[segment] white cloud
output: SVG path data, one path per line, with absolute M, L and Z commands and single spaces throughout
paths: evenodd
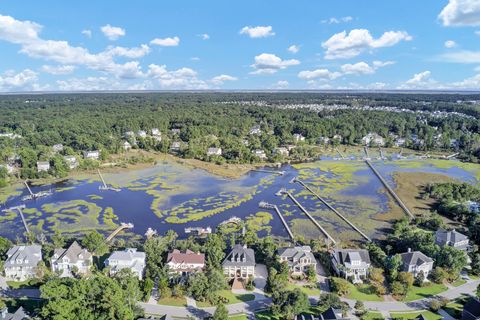
M 328 19 L 322 20 L 321 22 L 325 24 L 338 24 L 343 22 L 344 23 L 349 22 L 353 20 L 353 17 L 349 16 L 345 16 L 340 18 L 332 17 Z
M 292 53 L 294 54 L 298 52 L 299 52 L 300 48 L 300 46 L 296 45 L 293 45 L 289 46 L 287 50 Z
M 0 38 L 13 43 L 19 44 L 36 40 L 38 37 L 38 35 L 42 28 L 42 26 L 34 22 L 28 21 L 29 20 L 21 21 L 17 20 L 12 17 L 0 15 Z
M 240 30 L 240 34 L 246 34 L 251 38 L 259 38 L 273 36 L 275 35 L 271 26 L 259 26 L 253 27 L 249 26 L 245 26 Z
M 442 22 L 444 26 L 480 26 L 480 2 L 477 0 L 449 0 L 449 2 L 443 9 L 440 13 L 438 17 Z
M 71 74 L 76 68 L 75 66 L 69 65 L 51 66 L 53 65 L 43 65 L 41 69 L 43 71 L 50 74 L 57 75 L 62 75 Z
M 229 75 L 223 74 L 222 75 L 216 76 L 211 79 L 211 82 L 216 85 L 222 85 L 224 82 L 229 81 L 235 81 L 239 79 L 237 78 Z
M 452 40 L 448 40 L 444 42 L 444 46 L 447 48 L 453 48 L 457 46 L 456 42 Z
M 320 79 L 327 80 L 333 80 L 340 77 L 342 73 L 338 72 L 331 72 L 330 70 L 326 69 L 317 69 L 315 70 L 305 70 L 298 73 L 298 77 L 301 79 L 306 80 Z
M 415 74 L 411 79 L 410 79 L 405 82 L 408 84 L 418 84 L 423 83 L 430 78 L 431 74 L 431 72 L 429 71 L 426 71 Z
M 81 31 L 82 34 L 88 38 L 91 38 L 92 36 L 92 31 L 88 29 L 85 29 Z
M 355 57 L 366 50 L 392 46 L 402 41 L 409 41 L 413 39 L 406 31 L 386 31 L 380 38 L 374 39 L 368 30 L 364 29 L 353 29 L 348 33 L 345 31 L 335 34 L 326 41 L 322 43 L 322 47 L 326 50 L 325 59 L 343 59 Z
M 345 64 L 341 66 L 341 69 L 343 73 L 348 74 L 374 74 L 376 69 L 365 62 L 357 62 L 359 63 L 351 64 Z
M 272 89 L 285 89 L 289 87 L 289 82 L 285 80 L 280 80 L 277 82 L 273 85 L 272 84 Z
M 105 25 L 100 28 L 103 33 L 109 40 L 113 41 L 118 39 L 126 34 L 125 30 L 119 27 L 114 27 L 109 24 Z
M 197 35 L 203 40 L 207 40 L 210 39 L 210 38 L 209 34 L 203 33 L 205 34 L 201 34 Z
M 409 80 L 397 87 L 397 89 L 412 89 L 410 90 L 419 89 L 445 89 L 447 86 L 442 85 L 436 81 L 431 77 L 431 72 L 427 70 L 413 75 Z
M 30 69 L 26 69 L 19 73 L 16 73 L 12 70 L 6 71 L 4 74 L 0 75 L 0 91 L 8 91 L 31 90 L 36 90 L 37 86 L 38 74 Z
M 295 59 L 283 60 L 279 57 L 273 54 L 263 53 L 262 54 L 255 56 L 255 63 L 250 66 L 256 70 L 251 74 L 272 74 L 277 72 L 278 70 L 288 68 L 286 67 L 297 65 L 301 62 Z
M 190 60 L 195 61 L 200 61 L 200 58 L 198 57 L 191 57 Z
M 480 36 L 480 30 L 476 31 L 474 33 L 478 36 Z
M 480 74 L 478 74 L 474 76 L 463 80 L 458 82 L 454 82 L 450 85 L 455 88 L 466 89 L 473 89 L 477 91 L 480 87 Z
M 462 50 L 464 51 L 459 51 L 446 53 L 440 56 L 439 58 L 441 61 L 457 63 L 462 63 L 469 64 L 480 63 L 480 51 L 474 51 Z
M 180 38 L 177 36 L 173 36 L 175 37 L 160 38 L 156 38 L 151 41 L 150 40 L 150 44 L 155 45 L 169 47 L 174 46 L 178 46 L 180 42 Z
M 208 84 L 204 81 L 197 78 L 197 72 L 189 68 L 181 68 L 177 70 L 172 71 L 168 71 L 165 65 L 150 64 L 147 76 L 155 80 L 160 87 L 161 88 L 170 89 L 168 88 L 189 89 L 207 89 L 209 88 Z
M 109 47 L 105 52 L 105 54 L 113 56 L 118 56 L 130 58 L 139 58 L 147 55 L 150 51 L 149 45 L 143 44 L 139 47 L 130 48 L 120 47 Z

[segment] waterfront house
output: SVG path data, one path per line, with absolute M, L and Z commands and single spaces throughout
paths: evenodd
M 91 151 L 84 151 L 83 153 L 84 159 L 98 160 L 100 156 L 100 152 L 98 150 L 95 150 Z
M 275 148 L 273 152 L 274 154 L 288 157 L 289 155 L 289 150 L 285 147 L 277 147 L 279 148 Z
M 170 273 L 177 274 L 183 276 L 188 276 L 189 274 L 203 270 L 205 266 L 205 255 L 202 253 L 197 253 L 187 249 L 184 253 L 176 249 L 169 253 L 168 253 L 166 265 L 168 266 Z
M 65 161 L 69 168 L 69 169 L 73 169 L 77 168 L 79 164 L 77 158 L 74 156 L 70 155 L 68 156 L 64 156 L 64 161 Z
M 176 141 L 174 143 L 173 141 L 170 147 L 170 150 L 173 151 L 177 152 L 180 151 L 181 143 L 182 142 Z
M 221 156 L 222 154 L 222 148 L 218 148 L 212 147 L 213 148 L 208 148 L 207 153 L 208 156 L 216 155 L 217 156 Z
M 369 254 L 367 250 L 361 249 L 334 249 L 331 255 L 331 259 L 333 268 L 337 274 L 337 275 L 345 277 L 347 279 L 351 279 L 353 283 L 358 283 L 367 277 L 369 269 L 371 265 Z
M 314 255 L 312 254 L 310 246 L 298 246 L 294 247 L 288 247 L 279 249 L 278 252 L 280 262 L 285 262 L 288 266 L 290 271 L 293 275 L 297 275 L 302 274 L 307 271 L 310 266 L 316 267 L 316 261 Z
M 368 133 L 367 135 L 362 138 L 362 143 L 367 146 L 373 145 L 378 146 L 383 146 L 385 145 L 385 141 L 383 137 L 382 137 L 376 133 Z
M 265 151 L 260 149 L 257 149 L 253 151 L 253 154 L 261 160 L 265 160 L 267 157 Z
M 303 135 L 296 133 L 294 135 L 293 133 L 293 138 L 296 143 L 300 142 L 304 142 L 305 141 L 305 137 Z
M 127 141 L 125 141 L 122 146 L 122 148 L 126 151 L 130 150 L 132 148 L 131 144 Z
M 402 271 L 412 273 L 415 278 L 423 271 L 424 278 L 427 279 L 428 275 L 432 270 L 434 261 L 429 257 L 419 251 L 411 251 L 411 249 L 407 249 L 409 250 L 405 253 L 400 254 L 403 263 L 403 267 Z
M 436 243 L 440 246 L 450 246 L 460 250 L 465 251 L 469 248 L 469 239 L 467 236 L 460 233 L 454 229 L 449 231 L 440 229 L 435 232 L 436 239 Z
M 37 172 L 48 172 L 46 171 L 50 170 L 50 163 L 47 161 L 38 161 L 37 164 Z
M 130 138 L 134 139 L 135 137 L 135 133 L 132 131 L 127 131 L 126 133 L 125 131 L 124 137 L 128 139 Z
M 59 152 L 63 151 L 64 147 L 63 144 L 56 144 L 52 146 L 53 151 L 55 152 Z
M 24 311 L 23 307 L 19 307 L 14 313 L 9 313 L 7 307 L 3 307 L 5 308 L 0 309 L 0 319 L 3 320 L 20 320 L 33 319 Z
M 134 248 L 128 248 L 122 251 L 114 251 L 105 261 L 105 266 L 110 268 L 110 275 L 113 276 L 118 272 L 123 269 L 130 269 L 134 274 L 138 276 L 139 280 L 142 280 L 146 262 L 146 256 L 144 252 L 139 252 Z
M 461 320 L 479 320 L 480 318 L 480 299 L 477 297 L 471 297 L 465 304 L 463 308 Z
M 141 138 L 146 138 L 147 136 L 147 135 L 146 131 L 142 130 L 138 130 L 140 131 L 137 131 L 137 136 Z
M 341 135 L 337 134 L 335 134 L 332 138 L 332 140 L 336 140 L 336 141 L 340 142 L 344 139 L 343 138 Z
M 4 264 L 4 268 L 5 278 L 12 281 L 24 281 L 35 277 L 38 264 L 42 259 L 41 246 L 39 245 L 31 245 L 25 246 L 21 245 L 12 247 L 7 253 L 7 258 Z
M 225 276 L 226 276 L 230 279 L 235 278 L 241 278 L 246 279 L 250 277 L 255 275 L 255 255 L 253 249 L 249 248 L 245 245 L 236 244 L 232 249 L 225 259 L 222 264 Z
M 87 250 L 83 248 L 75 241 L 66 249 L 60 248 L 54 250 L 54 253 L 51 260 L 51 267 L 53 272 L 58 273 L 62 277 L 72 277 L 76 274 L 87 274 L 92 266 L 93 262 L 92 254 Z
M 177 135 L 180 134 L 181 130 L 178 128 L 173 128 L 172 130 L 171 128 L 171 132 L 173 135 Z
M 157 128 L 152 128 L 151 131 L 152 136 L 161 136 L 161 133 L 159 129 Z

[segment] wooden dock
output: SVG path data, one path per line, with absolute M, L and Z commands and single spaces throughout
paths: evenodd
M 326 206 L 351 227 L 356 231 L 365 239 L 371 243 L 371 239 L 364 233 L 351 222 L 344 216 L 328 203 L 328 202 L 315 192 L 306 184 L 302 181 L 298 179 L 296 179 L 292 182 L 297 182 L 316 197 Z
M 286 230 L 292 242 L 295 242 L 294 237 L 294 236 L 288 225 L 278 207 L 279 206 L 277 206 L 263 201 L 259 203 L 259 207 L 262 208 L 271 209 L 275 210 Z
M 365 161 L 366 163 L 380 180 L 387 190 L 392 196 L 403 210 L 409 217 L 413 219 L 415 217 L 414 215 L 407 207 L 394 191 L 388 184 L 387 182 L 375 168 L 371 163 L 370 161 L 366 160 Z
M 109 242 L 119 233 L 124 230 L 129 229 L 131 229 L 135 226 L 131 223 L 121 223 L 121 225 L 116 229 L 106 238 L 106 242 L 108 243 Z
M 6 209 L 2 210 L 3 212 L 7 212 L 16 210 L 18 211 L 25 229 L 28 234 L 30 232 L 25 218 L 22 210 L 25 209 L 25 205 L 21 205 L 19 206 L 13 207 Z
M 329 241 L 335 245 L 336 245 L 336 241 L 330 235 L 315 219 L 298 201 L 291 193 L 283 189 L 279 192 L 286 194 L 305 214 L 314 224 L 323 234 Z

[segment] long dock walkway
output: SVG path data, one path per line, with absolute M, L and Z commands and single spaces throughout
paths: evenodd
M 366 163 L 380 180 L 387 190 L 392 196 L 403 210 L 409 217 L 413 219 L 415 217 L 413 213 L 409 210 L 403 202 L 394 191 L 388 184 L 387 182 L 375 168 L 371 163 L 370 161 L 366 160 L 365 161 Z
M 259 207 L 269 209 L 274 209 L 279 217 L 285 228 L 288 234 L 292 241 L 293 242 L 295 242 L 294 236 L 287 223 L 279 209 L 278 206 L 277 206 L 263 201 L 259 203 Z
M 364 233 L 350 221 L 333 207 L 324 199 L 310 188 L 309 186 L 302 181 L 298 179 L 294 179 L 293 182 L 297 182 L 316 197 L 326 206 L 344 221 L 364 238 L 368 241 L 370 242 L 372 240 Z
M 131 223 L 121 223 L 121 225 L 116 229 L 107 237 L 105 241 L 108 242 L 110 242 L 117 234 L 126 229 L 131 229 L 135 226 Z
M 336 241 L 334 239 L 315 219 L 298 201 L 291 193 L 285 190 L 281 190 L 280 192 L 286 194 L 305 214 L 314 224 L 324 235 L 327 239 L 335 245 L 336 245 Z
M 17 210 L 21 218 L 23 224 L 26 231 L 26 233 L 28 233 L 30 232 L 25 218 L 23 213 L 22 209 L 25 209 L 25 205 L 19 205 L 21 206 L 17 206 L 2 210 L 5 212 L 16 210 Z

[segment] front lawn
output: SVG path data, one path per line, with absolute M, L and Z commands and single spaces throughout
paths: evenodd
M 170 297 L 168 298 L 163 298 L 158 300 L 158 304 L 161 305 L 174 306 L 183 307 L 187 305 L 186 303 L 186 299 L 183 297 Z
M 319 296 L 320 294 L 321 293 L 319 287 L 311 288 L 300 285 L 299 285 L 292 283 L 288 283 L 287 288 L 288 289 L 292 290 L 296 288 L 298 288 L 303 292 L 309 296 Z M 314 286 L 316 285 L 311 285 Z
M 255 296 L 252 294 L 235 294 L 230 290 L 222 290 L 217 294 L 222 297 L 226 298 L 228 300 L 227 304 L 233 304 L 243 302 L 251 301 L 255 299 Z M 209 302 L 207 301 L 201 302 L 203 301 L 197 301 L 196 303 L 198 307 L 210 307 L 213 305 Z
M 442 316 L 439 315 L 430 311 L 424 311 L 420 312 L 402 313 L 390 313 L 392 319 L 414 319 L 420 315 L 421 314 L 428 320 L 441 320 Z
M 360 284 L 356 285 L 350 284 L 350 292 L 346 297 L 346 298 L 355 300 L 368 301 L 384 301 L 383 297 L 379 296 L 375 293 L 374 289 L 371 285 L 367 284 Z
M 11 281 L 6 281 L 7 284 L 10 288 L 14 289 L 25 288 L 33 287 L 37 287 L 41 284 L 39 280 L 35 279 L 29 279 L 31 280 L 21 281 L 23 282 Z
M 227 318 L 230 320 L 247 320 L 247 316 L 244 314 L 239 314 L 237 315 L 232 315 Z
M 361 320 L 384 320 L 384 319 L 383 315 L 379 312 L 376 312 L 370 311 L 361 316 Z
M 260 311 L 256 313 L 255 314 L 255 318 L 258 320 L 282 320 L 284 319 L 273 315 L 272 315 L 271 311 L 268 309 Z M 316 308 L 312 307 L 311 307 L 309 312 L 301 313 L 304 315 L 314 315 L 318 314 L 318 310 Z
M 452 284 L 452 286 L 457 287 L 462 285 L 466 283 L 467 281 L 463 279 L 459 279 L 455 281 Z
M 418 300 L 432 296 L 438 294 L 447 290 L 448 289 L 445 285 L 441 284 L 429 283 L 427 283 L 422 287 L 413 286 L 408 292 L 404 300 L 405 301 L 411 301 Z

